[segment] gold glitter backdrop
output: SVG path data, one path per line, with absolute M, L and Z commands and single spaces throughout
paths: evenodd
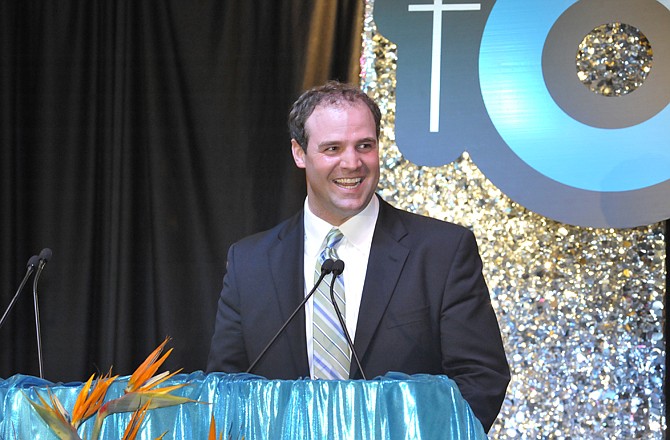
M 547 439 L 618 439 L 631 438 L 662 439 L 665 428 L 663 384 L 665 376 L 665 342 L 663 336 L 665 273 L 664 226 L 659 224 L 631 229 L 597 229 L 572 226 L 556 222 L 525 209 L 508 198 L 487 179 L 465 153 L 456 162 L 437 168 L 416 166 L 404 159 L 395 144 L 394 127 L 395 105 L 395 71 L 397 60 L 395 45 L 377 33 L 372 17 L 373 0 L 367 0 L 363 41 L 362 87 L 378 101 L 383 112 L 380 193 L 386 201 L 404 209 L 469 226 L 477 236 L 494 307 L 497 313 L 513 377 L 500 415 L 489 436 L 498 439 L 542 438 Z

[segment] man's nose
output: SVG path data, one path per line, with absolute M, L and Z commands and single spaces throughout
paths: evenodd
M 356 169 L 360 167 L 362 163 L 360 156 L 361 153 L 354 147 L 349 147 L 344 150 L 341 157 L 340 164 L 342 168 L 352 169 Z

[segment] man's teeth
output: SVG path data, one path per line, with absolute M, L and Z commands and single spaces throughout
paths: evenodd
M 364 179 L 360 178 L 342 178 L 340 179 L 335 179 L 335 183 L 339 185 L 346 186 L 354 186 L 360 183 Z

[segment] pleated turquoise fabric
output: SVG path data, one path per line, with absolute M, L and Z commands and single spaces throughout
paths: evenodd
M 217 432 L 224 432 L 224 438 L 252 440 L 259 439 L 358 439 L 362 440 L 411 439 L 455 439 L 470 440 L 487 438 L 482 427 L 463 398 L 454 382 L 444 376 L 391 374 L 371 380 L 299 380 L 291 381 L 267 380 L 251 374 L 196 373 L 177 375 L 169 384 L 185 382 L 190 384 L 176 393 L 204 403 L 188 403 L 174 407 L 157 409 L 149 412 L 138 439 L 152 440 L 167 432 L 164 439 L 207 439 L 211 414 L 215 417 Z M 65 408 L 71 410 L 82 383 L 65 384 L 48 382 L 31 376 L 16 375 L 6 380 L 0 380 L 0 439 L 57 439 L 26 399 L 36 400 L 38 391 L 45 398 L 48 388 L 58 397 Z M 131 414 L 116 414 L 105 419 L 100 439 L 120 440 Z M 129 377 L 118 379 L 109 390 L 106 400 L 121 396 Z M 80 428 L 80 436 L 90 436 L 91 419 Z

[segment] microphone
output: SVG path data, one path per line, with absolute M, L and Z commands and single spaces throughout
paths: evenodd
M 37 255 L 33 255 L 28 261 L 27 265 L 27 269 L 25 274 L 17 290 L 8 307 L 5 311 L 0 320 L 0 328 L 1 328 L 15 304 L 18 298 L 29 278 L 32 273 L 39 262 L 39 258 Z
M 359 359 L 357 355 L 345 322 L 340 310 L 335 299 L 334 291 L 334 287 L 337 276 L 343 273 L 344 269 L 344 262 L 338 259 L 334 263 L 332 269 L 332 276 L 330 286 L 330 294 L 332 303 L 348 344 L 358 368 L 361 373 L 363 380 L 367 380 Z
M 40 378 L 44 379 L 43 370 L 43 363 L 42 356 L 40 323 L 37 290 L 38 280 L 46 264 L 53 254 L 50 248 L 43 248 L 39 255 L 39 261 L 33 282 L 33 292 L 34 306 L 36 329 L 37 348 Z
M 246 373 L 250 373 L 283 331 L 311 297 L 317 289 L 326 275 L 332 272 L 334 263 L 332 259 L 328 258 L 322 264 L 320 275 L 313 287 L 294 311 L 276 333 L 246 371 Z
M 338 259 L 333 264 L 332 270 L 331 272 L 333 276 L 333 279 L 343 273 L 344 269 L 344 263 L 343 261 Z

